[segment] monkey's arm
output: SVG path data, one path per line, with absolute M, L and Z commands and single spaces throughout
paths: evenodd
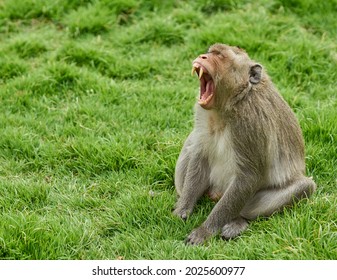
M 176 207 L 173 213 L 183 219 L 186 219 L 188 215 L 192 212 L 195 205 L 198 200 L 204 193 L 208 189 L 209 185 L 209 165 L 207 160 L 202 156 L 201 152 L 196 152 L 188 155 L 189 160 L 181 163 L 188 166 L 179 166 L 178 168 L 186 169 L 185 177 L 183 181 L 183 185 L 180 196 L 177 202 Z

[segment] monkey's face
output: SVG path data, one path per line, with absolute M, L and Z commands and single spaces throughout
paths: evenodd
M 192 75 L 196 73 L 200 81 L 200 92 L 198 104 L 205 109 L 211 109 L 224 106 L 223 104 L 230 94 L 233 94 L 238 88 L 242 88 L 243 86 L 248 85 L 249 79 L 249 66 L 251 61 L 245 51 L 237 47 L 233 47 L 221 44 L 215 44 L 210 47 L 207 53 L 199 55 L 192 63 Z

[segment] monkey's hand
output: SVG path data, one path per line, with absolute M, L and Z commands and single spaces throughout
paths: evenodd
M 185 241 L 186 244 L 193 245 L 198 245 L 204 243 L 207 239 L 213 235 L 214 234 L 205 227 L 206 226 L 201 225 L 201 226 L 193 230 L 190 234 Z
M 174 211 L 173 210 L 173 214 L 179 217 L 184 220 L 186 220 L 193 210 L 193 209 L 182 208 L 180 207 L 176 207 Z

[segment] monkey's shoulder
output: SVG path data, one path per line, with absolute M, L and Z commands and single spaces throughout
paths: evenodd
M 262 90 L 256 89 L 251 92 L 243 99 L 230 109 L 228 114 L 230 117 L 230 121 L 232 125 L 258 131 L 260 129 L 264 130 L 267 128 L 277 127 L 279 122 L 283 122 L 285 119 L 289 124 L 297 121 L 294 113 L 288 104 L 274 87 L 272 85 Z

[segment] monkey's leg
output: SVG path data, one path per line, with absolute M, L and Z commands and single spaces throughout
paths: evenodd
M 247 219 L 252 220 L 258 217 L 258 216 L 267 217 L 276 212 L 282 210 L 286 206 L 292 205 L 294 202 L 298 201 L 303 198 L 309 197 L 316 189 L 316 185 L 312 179 L 303 176 L 292 181 L 289 185 L 285 187 L 264 189 L 257 192 L 247 203 L 242 210 L 240 214 L 243 217 Z
M 238 218 L 241 210 L 253 193 L 254 183 L 259 180 L 254 180 L 254 176 L 250 176 L 247 174 L 238 174 L 234 181 L 227 189 L 210 214 L 202 225 L 192 231 L 190 235 L 186 238 L 186 243 L 194 245 L 203 243 L 208 238 L 219 231 L 221 228 L 225 227 L 226 232 L 231 232 L 230 235 L 234 235 L 241 232 L 247 226 L 242 219 Z M 232 225 L 236 228 L 229 229 Z
M 193 155 L 192 154 L 189 163 L 188 161 L 187 171 L 184 180 L 184 185 L 182 189 L 181 188 L 181 193 L 177 202 L 176 207 L 173 213 L 185 220 L 192 211 L 195 205 L 198 200 L 205 192 L 209 186 L 209 170 L 208 161 L 199 154 Z

